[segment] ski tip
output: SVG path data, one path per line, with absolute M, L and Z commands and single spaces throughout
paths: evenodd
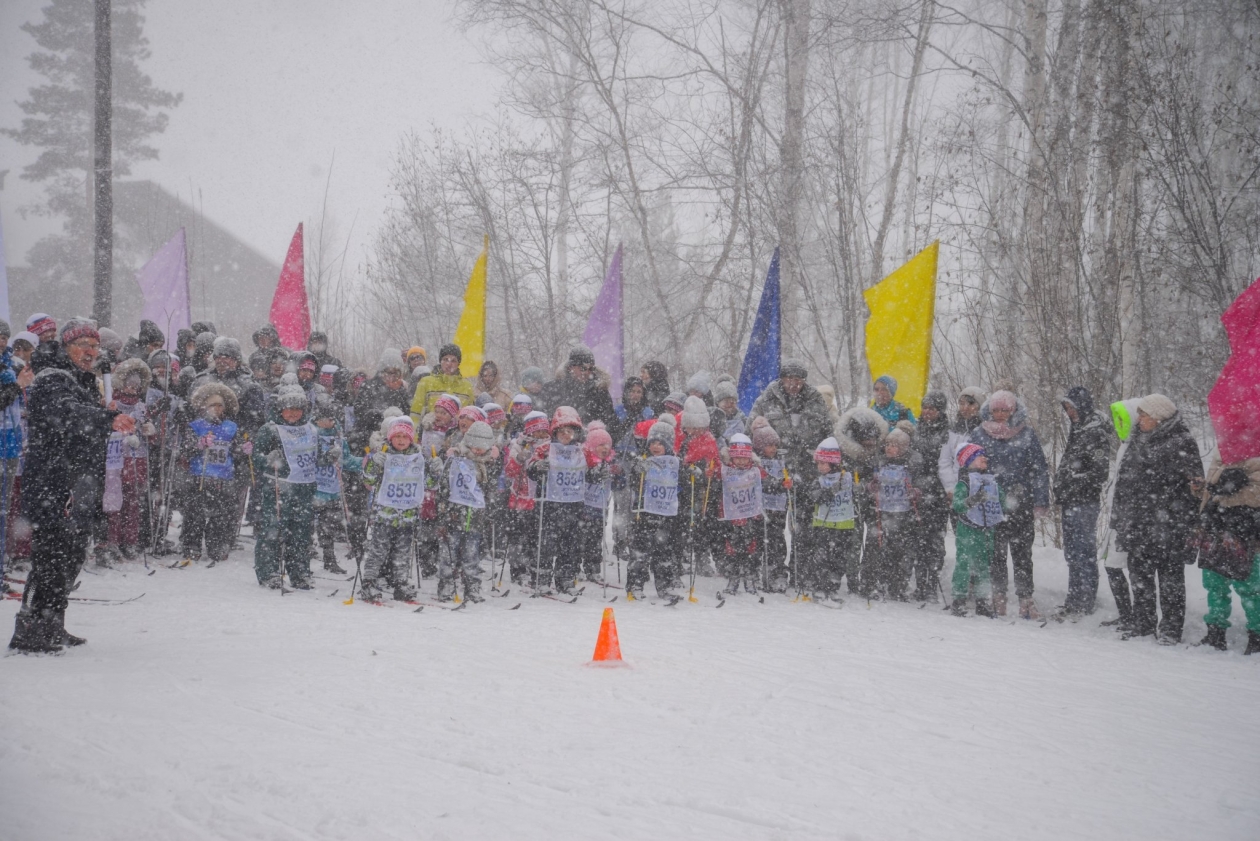
M 509 610 L 516 610 L 520 608 L 522 603 L 519 602 L 515 604 L 515 605 L 508 609 Z
M 150 576 L 151 576 L 155 574 L 156 573 L 156 569 L 152 569 L 146 574 Z
M 425 606 L 423 605 L 418 605 L 413 612 L 414 613 L 419 613 L 423 612 Z

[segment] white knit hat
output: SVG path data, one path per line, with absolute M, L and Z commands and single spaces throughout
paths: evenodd
M 710 422 L 710 417 L 707 407 L 702 399 L 693 395 L 686 398 L 682 415 L 682 426 L 684 430 L 690 429 L 707 428 Z
M 1140 399 L 1137 406 L 1138 410 L 1148 415 L 1157 421 L 1162 422 L 1171 418 L 1176 415 L 1178 410 L 1174 402 L 1166 396 L 1161 394 L 1151 394 Z

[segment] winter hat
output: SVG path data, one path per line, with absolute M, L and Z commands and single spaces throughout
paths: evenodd
M 959 394 L 959 399 L 967 398 L 974 402 L 979 406 L 985 402 L 986 396 L 984 390 L 978 387 L 970 386 L 962 390 Z
M 525 435 L 534 435 L 540 432 L 549 432 L 549 424 L 547 416 L 543 412 L 537 411 L 531 411 L 525 416 L 523 427 Z
M 11 332 L 10 327 L 7 321 L 0 319 L 0 337 L 7 338 L 11 336 Z
M 387 348 L 382 354 L 377 364 L 376 371 L 378 375 L 386 371 L 392 370 L 401 373 L 404 368 L 399 358 L 399 351 L 394 348 Z
M 37 335 L 41 335 L 46 332 L 51 330 L 55 333 L 57 329 L 56 321 L 46 313 L 35 313 L 29 317 L 26 323 L 26 330 Z
M 427 363 L 427 353 L 423 347 L 419 346 L 413 346 L 408 348 L 404 355 L 404 361 L 409 364 L 414 356 L 419 356 L 421 360 L 421 364 Z
M 488 423 L 479 420 L 473 423 L 465 433 L 462 442 L 466 447 L 483 449 L 488 450 L 494 446 L 495 438 L 493 431 Z
M 943 414 L 947 411 L 948 403 L 948 399 L 945 393 L 939 390 L 931 390 L 925 395 L 922 401 L 923 408 L 934 408 Z
M 291 372 L 287 372 L 281 376 L 278 385 L 279 388 L 288 387 L 292 387 L 301 388 L 300 384 L 295 373 Z
M 882 384 L 887 387 L 892 397 L 895 397 L 898 389 L 898 384 L 897 380 L 889 375 L 882 375 L 873 382 L 877 385 Z
M 521 381 L 523 387 L 531 384 L 540 384 L 544 383 L 544 373 L 540 368 L 532 366 L 524 369 L 521 373 Z
M 759 416 L 753 422 L 751 428 L 751 439 L 756 450 L 762 450 L 771 445 L 778 446 L 781 442 L 780 437 L 764 416 Z
M 566 367 L 595 365 L 595 359 L 592 351 L 583 345 L 579 345 L 570 350 Z
M 668 395 L 663 402 L 663 407 L 668 411 L 676 415 L 681 413 L 684 408 L 687 395 L 680 392 L 675 392 Z
M 15 344 L 19 341 L 27 342 L 32 348 L 37 347 L 40 343 L 39 337 L 34 333 L 30 331 L 21 331 L 11 338 L 11 344 Z
M 684 430 L 708 428 L 710 422 L 710 418 L 707 407 L 701 398 L 693 395 L 686 397 L 682 414 L 682 426 Z
M 751 440 L 747 435 L 741 434 L 735 434 L 730 437 L 727 448 L 730 456 L 733 458 L 745 457 L 743 458 L 751 458 L 753 454 L 753 445 Z
M 686 386 L 687 393 L 698 393 L 701 395 L 706 395 L 712 393 L 712 378 L 708 371 L 701 370 L 692 375 L 687 381 Z
M 453 418 L 457 417 L 461 411 L 459 399 L 450 394 L 442 394 L 435 403 L 435 408 L 440 408 L 447 412 Z
M 1178 410 L 1174 402 L 1169 398 L 1161 394 L 1152 394 L 1139 399 L 1137 409 L 1160 422 L 1166 421 L 1176 415 Z
M 485 422 L 487 417 L 484 411 L 479 407 L 474 405 L 470 405 L 459 410 L 457 417 L 460 419 L 470 419 L 475 422 L 480 421 Z
M 386 440 L 391 439 L 396 433 L 403 433 L 407 435 L 409 443 L 415 441 L 415 428 L 414 424 L 409 416 L 405 414 L 401 414 L 390 420 L 386 428 Z
M 560 406 L 556 410 L 551 421 L 550 430 L 554 432 L 563 427 L 575 427 L 582 430 L 582 423 L 579 414 L 573 407 L 567 406 Z
M 279 410 L 296 409 L 301 409 L 305 410 L 309 404 L 307 396 L 300 386 L 281 386 L 277 393 L 276 405 Z
M 588 450 L 593 452 L 598 446 L 605 444 L 611 446 L 613 442 L 610 434 L 602 421 L 594 420 L 587 426 L 586 447 Z
M 493 397 L 490 393 L 482 392 L 477 394 L 473 404 L 479 407 L 483 407 L 487 404 L 493 402 Z
M 890 431 L 885 440 L 887 444 L 891 444 L 899 446 L 905 449 L 909 449 L 911 442 L 911 436 L 903 429 L 898 426 Z
M 314 416 L 315 420 L 327 418 L 336 420 L 338 413 L 336 403 L 329 395 L 322 395 L 315 399 L 314 410 Z
M 1068 389 L 1062 401 L 1073 406 L 1081 416 L 1088 416 L 1094 413 L 1094 403 L 1092 395 L 1086 387 L 1082 386 L 1075 386 Z
M 338 366 L 329 364 L 321 366 L 319 381 L 321 385 L 328 389 L 333 388 L 335 376 L 339 369 Z
M 62 345 L 68 345 L 81 338 L 91 338 L 100 341 L 101 337 L 95 322 L 84 318 L 71 318 L 61 329 L 60 338 Z
M 916 433 L 916 428 L 914 423 L 907 419 L 901 419 L 894 425 L 894 429 L 902 431 L 908 438 L 912 440 Z
M 313 345 L 317 343 L 322 343 L 326 347 L 328 343 L 327 334 L 321 331 L 312 331 L 309 335 L 307 342 L 307 347 L 308 349 Z
M 780 378 L 789 377 L 806 379 L 808 374 L 808 370 L 804 361 L 797 358 L 789 358 L 782 362 L 780 368 Z
M 828 437 L 819 444 L 814 454 L 814 460 L 817 462 L 822 462 L 835 465 L 840 465 L 843 459 L 841 447 L 835 437 Z
M 116 355 L 122 351 L 124 344 L 122 337 L 115 331 L 109 328 L 98 328 L 99 341 L 102 349 Z
M 269 366 L 268 357 L 265 351 L 257 350 L 249 356 L 248 365 L 251 371 L 266 371 Z
M 1018 407 L 1018 397 L 1013 393 L 1006 390 L 997 390 L 989 397 L 988 402 L 989 409 L 1003 409 L 1014 413 Z
M 454 356 L 458 362 L 462 362 L 462 351 L 460 347 L 453 343 L 449 343 L 442 346 L 439 352 L 439 361 L 448 356 Z
M 651 425 L 647 437 L 647 442 L 649 445 L 653 442 L 659 442 L 665 445 L 667 453 L 674 454 L 675 431 L 672 425 L 659 421 Z
M 481 407 L 486 416 L 487 421 L 493 428 L 493 426 L 506 420 L 506 413 L 503 408 L 496 403 L 490 402 Z
M 164 334 L 152 320 L 145 319 L 140 322 L 138 338 L 141 344 L 145 345 L 156 344 L 164 344 L 165 340 Z
M 511 411 L 513 415 L 527 415 L 532 409 L 533 403 L 532 398 L 525 394 L 518 394 L 513 397 L 511 405 Z
M 252 335 L 252 340 L 256 346 L 261 346 L 259 339 L 266 337 L 270 339 L 274 345 L 278 345 L 280 340 L 277 329 L 273 324 L 269 323 L 254 331 Z
M 660 417 L 658 421 L 666 424 L 675 429 L 677 428 L 677 418 L 673 413 L 665 412 Z
M 207 332 L 213 335 L 217 335 L 217 330 L 214 324 L 208 321 L 200 321 L 192 324 L 191 327 L 192 331 L 196 334 L 206 333 Z
M 229 357 L 241 362 L 242 360 L 242 351 L 239 343 L 236 339 L 224 336 L 220 336 L 215 338 L 213 345 L 213 350 L 212 355 L 217 358 L 220 357 Z
M 726 399 L 738 399 L 738 393 L 734 384 L 724 380 L 716 383 L 713 388 L 713 396 L 715 403 L 720 403 Z
M 319 366 L 318 362 L 313 355 L 308 352 L 304 352 L 298 355 L 297 365 L 298 370 L 319 371 Z
M 977 444 L 968 442 L 963 442 L 956 448 L 956 460 L 961 468 L 968 468 L 977 458 L 986 454 L 984 448 Z

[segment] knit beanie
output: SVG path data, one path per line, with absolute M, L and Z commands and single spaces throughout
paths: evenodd
M 595 360 L 593 352 L 587 347 L 579 345 L 570 350 L 566 367 L 591 365 L 595 365 Z
M 959 394 L 959 399 L 968 398 L 978 405 L 982 405 L 985 401 L 986 397 L 984 390 L 975 386 L 970 386 L 962 390 Z
M 306 410 L 309 404 L 307 395 L 300 386 L 286 386 L 280 387 L 277 393 L 276 405 L 279 410 L 296 409 Z
M 314 412 L 314 419 L 337 419 L 338 415 L 338 408 L 334 400 L 329 395 L 322 395 L 315 399 Z
M 329 364 L 321 366 L 319 380 L 321 385 L 328 389 L 333 388 L 335 376 L 338 370 L 338 366 Z
M 493 402 L 493 396 L 487 392 L 480 392 L 475 396 L 474 405 L 478 407 L 483 407 L 487 404 Z
M 764 416 L 758 416 L 753 422 L 751 428 L 751 439 L 756 450 L 761 451 L 770 445 L 778 446 L 781 442 L 780 437 Z
M 933 408 L 942 413 L 947 412 L 948 400 L 946 395 L 943 391 L 937 390 L 931 390 L 925 395 L 922 401 L 923 408 Z
M 961 468 L 968 468 L 974 460 L 979 457 L 985 455 L 985 450 L 978 444 L 967 442 L 963 442 L 956 448 L 956 460 Z
M 506 420 L 506 413 L 502 407 L 492 401 L 480 407 L 486 416 L 486 422 L 493 426 Z
M 587 428 L 586 445 L 587 449 L 592 452 L 600 446 L 606 444 L 611 446 L 613 442 L 610 434 L 607 430 L 603 422 L 596 420 L 590 423 Z
M 421 363 L 423 364 L 427 362 L 427 353 L 423 347 L 419 346 L 411 346 L 403 355 L 407 363 L 411 362 L 412 358 L 418 355 L 421 359 Z
M 100 335 L 95 322 L 88 319 L 75 317 L 70 319 L 61 329 L 60 338 L 62 345 L 68 345 L 81 338 L 91 338 L 100 341 Z M 37 329 L 31 332 L 39 332 Z
M 484 422 L 487 417 L 485 413 L 480 407 L 474 406 L 468 406 L 459 410 L 457 417 L 461 419 L 469 419 L 475 422 L 479 421 Z
M 898 388 L 898 383 L 896 379 L 888 375 L 882 375 L 875 380 L 876 385 L 881 384 L 885 385 L 888 389 L 891 395 L 895 398 Z
M 523 387 L 531 384 L 540 384 L 544 383 L 544 373 L 540 368 L 532 366 L 524 369 L 521 373 L 521 383 Z
M 11 337 L 11 344 L 21 341 L 27 342 L 32 348 L 37 347 L 40 343 L 39 337 L 34 333 L 30 331 L 22 331 Z
M 526 415 L 532 410 L 533 404 L 532 398 L 525 394 L 518 394 L 513 397 L 511 405 L 511 411 L 514 416 L 521 416 Z
M 538 411 L 532 411 L 525 416 L 523 427 L 525 434 L 531 436 L 541 432 L 545 433 L 550 431 L 550 423 L 545 413 Z
M 668 412 L 664 412 L 657 421 L 667 424 L 675 430 L 677 427 L 677 419 L 675 415 Z
M 727 448 L 731 458 L 751 458 L 753 454 L 753 445 L 751 440 L 747 435 L 741 434 L 735 434 L 729 438 Z
M 442 346 L 440 349 L 438 358 L 439 362 L 444 358 L 448 356 L 454 356 L 458 362 L 462 362 L 462 351 L 460 347 L 453 343 L 449 343 Z
M 410 444 L 415 441 L 415 429 L 414 424 L 409 416 L 405 414 L 400 414 L 390 420 L 386 428 L 386 439 L 392 439 L 395 434 L 402 433 L 406 434 Z
M 718 381 L 713 388 L 713 398 L 715 402 L 719 404 L 726 399 L 738 399 L 738 393 L 735 385 L 728 381 Z
M 1018 398 L 1014 393 L 1006 390 L 995 391 L 988 399 L 989 410 L 1000 409 L 1013 412 L 1018 408 Z
M 698 393 L 702 395 L 706 395 L 712 393 L 712 381 L 710 373 L 702 370 L 695 373 L 688 380 L 686 386 L 687 393 Z
M 684 430 L 708 428 L 710 422 L 710 418 L 707 407 L 702 399 L 693 395 L 685 399 L 682 415 L 682 426 Z
M 808 371 L 804 361 L 797 358 L 790 358 L 783 361 L 780 366 L 780 378 L 789 377 L 804 379 L 807 378 Z
M 563 427 L 575 427 L 582 430 L 582 424 L 580 416 L 574 407 L 564 406 L 560 406 L 556 410 L 551 421 L 550 428 L 553 432 Z
M 1174 402 L 1166 396 L 1161 394 L 1151 394 L 1140 399 L 1137 406 L 1138 410 L 1148 415 L 1157 421 L 1162 422 L 1172 418 L 1178 411 Z
M 26 330 L 40 336 L 45 332 L 51 330 L 55 332 L 57 328 L 56 322 L 52 317 L 45 313 L 35 313 L 29 317 L 26 323 Z
M 647 437 L 647 444 L 649 445 L 654 441 L 659 442 L 665 445 L 667 453 L 674 454 L 674 449 L 675 431 L 673 426 L 657 420 L 650 428 Z
M 399 357 L 399 351 L 395 348 L 387 348 L 382 354 L 377 364 L 376 371 L 378 375 L 386 371 L 392 370 L 401 373 L 403 369 L 403 365 Z
M 684 408 L 687 395 L 680 392 L 675 392 L 668 395 L 663 402 L 663 407 L 668 411 L 676 415 L 681 413 Z
M 450 394 L 442 394 L 435 403 L 435 408 L 440 408 L 447 412 L 453 418 L 457 417 L 461 411 L 459 400 L 454 396 Z
M 240 344 L 236 339 L 224 336 L 215 337 L 212 354 L 215 357 L 229 357 L 241 362 L 242 360 L 242 354 Z
M 843 457 L 840 446 L 836 438 L 832 437 L 828 437 L 819 444 L 814 454 L 814 461 L 837 465 L 841 465 Z
M 138 337 L 139 342 L 144 345 L 157 344 L 163 344 L 165 341 L 165 336 L 155 322 L 151 320 L 145 319 L 140 322 Z
M 495 438 L 493 431 L 487 422 L 479 420 L 473 423 L 465 433 L 462 442 L 465 447 L 488 450 L 494 446 Z
M 897 427 L 890 431 L 886 438 L 886 443 L 897 445 L 903 448 L 908 449 L 911 443 L 911 436 L 903 429 Z
M 11 330 L 8 322 L 0 318 L 0 337 L 9 338 L 11 335 Z

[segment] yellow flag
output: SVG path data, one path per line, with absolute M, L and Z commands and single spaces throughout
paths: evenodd
M 489 240 L 488 234 L 484 239 L 483 250 L 475 264 L 465 291 L 463 311 L 454 334 L 454 343 L 460 347 L 462 353 L 461 372 L 465 377 L 475 377 L 479 374 L 485 355 L 486 295 L 487 264 Z
M 866 326 L 865 343 L 868 366 L 873 380 L 887 374 L 899 382 L 895 398 L 918 415 L 928 382 L 934 318 L 935 289 L 939 241 L 935 241 L 905 264 L 863 294 L 871 314 Z

